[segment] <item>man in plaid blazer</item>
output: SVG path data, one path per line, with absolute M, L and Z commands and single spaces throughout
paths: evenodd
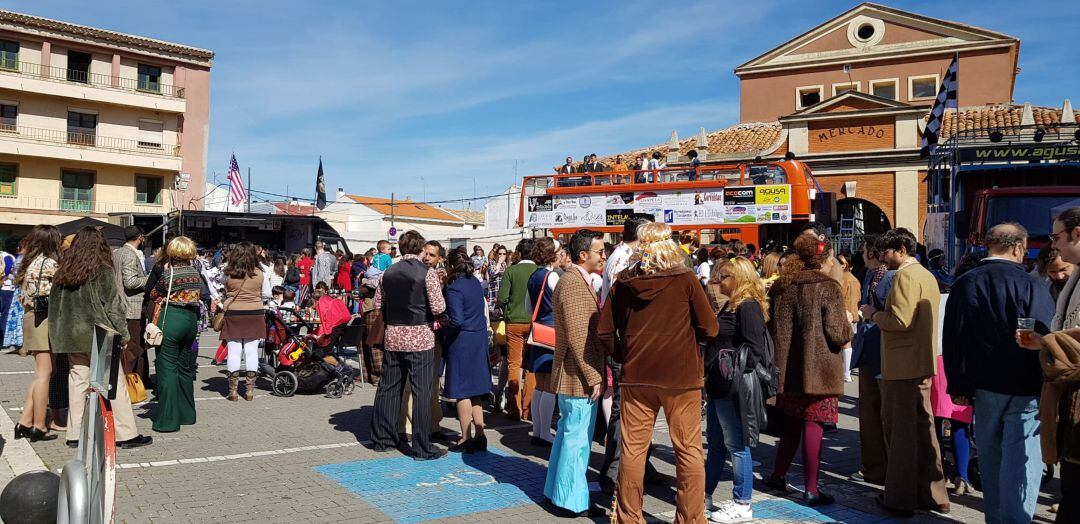
M 606 258 L 602 233 L 580 229 L 572 237 L 567 247 L 574 262 L 560 279 L 552 297 L 556 336 L 555 351 L 550 381 L 558 397 L 560 417 L 550 456 L 544 494 L 561 512 L 567 512 L 569 516 L 580 516 L 590 510 L 589 491 L 586 475 L 597 411 L 597 402 L 603 396 L 604 378 L 604 349 L 596 335 L 599 318 L 599 302 L 591 277 L 602 272 Z
M 149 384 L 149 376 L 148 361 L 145 357 L 145 350 L 142 346 L 143 330 L 143 307 L 144 289 L 147 279 L 142 248 L 145 238 L 143 231 L 137 226 L 128 226 L 125 230 L 126 243 L 113 251 L 114 266 L 121 291 L 127 302 L 127 321 L 130 338 L 122 353 L 121 361 L 125 373 L 139 372 L 145 384 Z

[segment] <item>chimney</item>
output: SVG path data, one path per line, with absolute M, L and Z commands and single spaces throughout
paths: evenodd
M 708 141 L 704 127 L 701 127 L 696 138 L 696 148 L 698 155 L 698 159 L 703 162 L 707 160 L 708 150 Z
M 335 198 L 335 202 L 340 201 L 344 199 L 346 195 L 343 189 L 344 188 L 338 187 L 336 193 Z
M 1075 114 L 1071 105 L 1071 99 L 1065 99 L 1062 110 L 1061 123 L 1067 123 L 1071 124 L 1076 122 Z
M 667 164 L 672 164 L 679 161 L 679 154 L 680 146 L 677 131 L 673 130 L 670 139 L 669 138 L 668 145 Z

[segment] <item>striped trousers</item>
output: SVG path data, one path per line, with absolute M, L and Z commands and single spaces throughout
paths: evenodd
M 407 380 L 415 398 L 428 399 L 432 393 L 435 355 L 433 350 L 407 352 L 403 351 L 383 351 L 383 372 L 375 397 L 370 432 L 374 448 L 395 448 L 405 443 L 398 443 L 396 431 L 401 408 L 403 391 Z M 432 420 L 431 408 L 427 402 L 414 402 L 412 417 L 412 450 L 415 456 L 423 458 L 433 456 L 435 449 L 431 444 Z

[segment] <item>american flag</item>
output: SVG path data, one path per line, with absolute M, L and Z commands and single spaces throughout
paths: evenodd
M 246 200 L 246 190 L 244 186 L 242 178 L 234 153 L 231 157 L 227 175 L 228 180 L 230 184 L 230 201 L 232 206 L 237 206 Z
M 945 74 L 923 135 L 920 153 L 921 157 L 926 157 L 934 153 L 938 143 L 940 131 L 943 124 L 945 109 L 958 107 L 958 53 L 957 53 Z

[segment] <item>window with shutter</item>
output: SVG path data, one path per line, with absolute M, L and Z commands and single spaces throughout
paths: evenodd
M 144 120 L 139 120 L 139 127 L 138 146 L 145 148 L 162 148 L 163 123 L 159 122 Z
M 18 106 L 9 104 L 0 104 L 0 132 L 15 132 L 17 129 L 17 124 Z
M 97 115 L 93 114 L 69 111 L 67 124 L 68 142 L 73 144 L 94 146 L 95 142 Z
M 161 75 L 161 67 L 153 66 L 142 64 L 138 64 L 138 89 L 144 91 L 161 92 L 161 86 L 160 81 Z
M 64 171 L 62 174 L 62 184 L 60 209 L 66 211 L 73 211 L 90 212 L 92 209 L 94 181 L 94 173 Z
M 18 170 L 18 166 L 14 164 L 0 164 L 0 196 L 16 196 L 16 182 Z
M 141 204 L 161 204 L 161 194 L 163 186 L 163 179 L 160 177 L 140 176 L 136 176 L 135 180 L 136 192 L 136 203 Z
M 18 59 L 20 46 L 18 42 L 2 40 L 0 40 L 0 69 L 18 70 L 19 66 Z

